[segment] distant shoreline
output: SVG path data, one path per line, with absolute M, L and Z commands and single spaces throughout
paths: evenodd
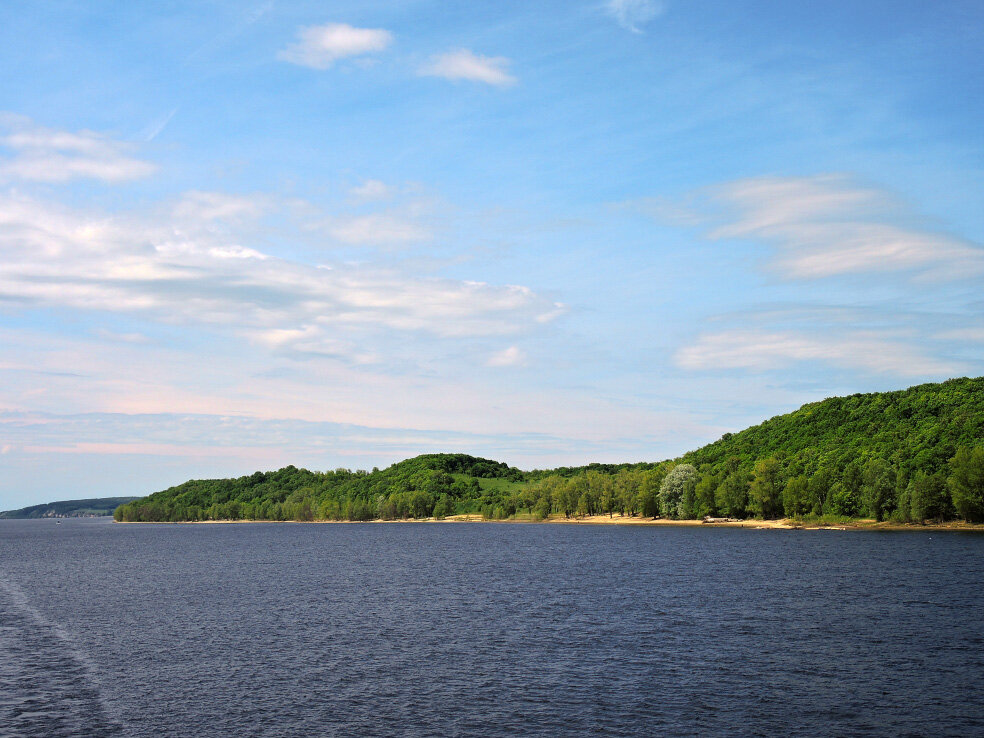
M 922 524 L 867 520 L 828 524 L 804 522 L 788 519 L 764 520 L 751 519 L 708 522 L 701 520 L 648 518 L 624 516 L 593 515 L 578 518 L 552 517 L 542 520 L 523 518 L 496 520 L 485 519 L 476 513 L 449 516 L 442 519 L 428 518 L 384 520 L 377 519 L 363 521 L 347 520 L 278 521 L 272 520 L 243 520 L 165 521 L 113 521 L 123 525 L 138 524 L 206 525 L 291 523 L 296 524 L 352 524 L 361 523 L 382 524 L 405 523 L 485 523 L 508 524 L 586 525 L 647 526 L 718 528 L 738 528 L 768 530 L 817 530 L 938 531 L 942 530 L 984 532 L 984 524 L 975 524 L 962 521 L 949 521 L 942 523 L 926 523 Z

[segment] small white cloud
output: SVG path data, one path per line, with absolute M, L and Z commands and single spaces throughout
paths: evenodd
M 426 76 L 436 76 L 451 80 L 465 80 L 481 82 L 495 86 L 504 87 L 515 84 L 517 80 L 506 71 L 511 61 L 504 57 L 486 57 L 477 55 L 465 48 L 433 57 L 430 63 L 419 70 L 419 74 Z
M 393 188 L 379 180 L 371 179 L 367 179 L 362 184 L 352 188 L 350 192 L 353 196 L 361 200 L 378 200 L 385 199 L 392 194 Z
M 327 69 L 339 59 L 363 55 L 384 50 L 392 43 L 393 35 L 385 29 L 356 28 L 346 24 L 334 23 L 318 26 L 303 27 L 297 31 L 298 40 L 278 53 L 278 59 L 295 64 L 321 70 Z
M 114 140 L 92 131 L 83 130 L 75 133 L 45 128 L 23 116 L 0 113 L 0 147 L 16 152 L 11 158 L 0 159 L 0 180 L 17 180 L 56 183 L 82 178 L 102 180 L 108 182 L 121 182 L 148 176 L 157 169 L 153 164 L 129 156 L 133 148 L 132 144 Z
M 963 368 L 923 355 L 909 345 L 868 334 L 849 334 L 844 336 L 822 337 L 809 336 L 792 332 L 773 332 L 752 330 L 702 335 L 694 345 L 679 350 L 674 357 L 677 364 L 685 369 L 702 370 L 736 369 L 768 370 L 781 368 L 802 361 L 821 362 L 837 366 L 902 376 L 956 375 Z
M 248 259 L 267 260 L 269 256 L 254 249 L 237 245 L 225 245 L 208 248 L 207 254 L 218 259 Z
M 515 346 L 511 346 L 503 350 L 492 354 L 485 364 L 490 367 L 504 367 L 523 366 L 526 362 L 526 355 L 522 350 Z
M 661 14 L 665 11 L 665 5 L 657 0 L 610 0 L 607 4 L 607 10 L 621 26 L 635 33 L 641 33 L 641 27 Z

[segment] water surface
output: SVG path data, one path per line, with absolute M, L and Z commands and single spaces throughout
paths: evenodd
M 984 536 L 943 532 L 882 532 L 479 524 L 211 525 L 118 525 L 104 520 L 0 521 L 0 732 L 5 736 L 322 736 L 963 735 L 984 734 Z

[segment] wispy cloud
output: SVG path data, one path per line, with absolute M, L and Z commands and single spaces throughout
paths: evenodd
M 250 27 L 271 11 L 274 6 L 273 0 L 266 0 L 243 13 L 237 22 L 209 40 L 186 57 L 185 64 L 189 63 L 203 56 L 209 55 L 227 44 L 245 32 Z
M 329 234 L 334 238 L 346 244 L 367 245 L 396 245 L 423 241 L 430 237 L 430 231 L 413 220 L 386 213 L 374 213 L 366 215 L 334 219 L 328 227 Z
M 517 79 L 506 71 L 511 61 L 504 57 L 487 57 L 478 55 L 467 49 L 460 49 L 433 57 L 429 63 L 419 69 L 419 74 L 426 76 L 436 76 L 451 80 L 464 80 L 480 82 L 499 87 L 506 87 L 515 84 Z
M 385 29 L 359 28 L 340 23 L 332 23 L 324 25 L 304 27 L 297 30 L 297 40 L 278 53 L 278 58 L 286 62 L 321 70 L 327 69 L 340 59 L 364 55 L 385 50 L 392 43 L 393 35 Z
M 58 183 L 76 179 L 94 179 L 115 183 L 141 178 L 152 174 L 156 169 L 155 164 L 132 157 L 133 145 L 87 130 L 73 132 L 55 130 L 40 126 L 24 116 L 0 113 L 0 147 L 13 153 L 0 159 L 0 180 Z
M 621 26 L 635 33 L 642 33 L 641 27 L 655 18 L 665 12 L 665 4 L 657 0 L 609 0 L 606 6 L 607 11 L 612 15 Z
M 180 218 L 133 214 L 122 217 L 95 216 L 16 194 L 0 195 L 0 298 L 10 304 L 59 307 L 138 316 L 167 324 L 192 324 L 220 327 L 267 347 L 337 354 L 346 333 L 362 335 L 377 330 L 423 332 L 439 337 L 509 335 L 555 317 L 564 308 L 525 287 L 413 276 L 383 267 L 342 263 L 314 265 L 279 258 L 248 243 L 249 231 L 209 228 L 216 216 L 233 220 L 256 205 L 248 199 L 197 192 L 186 195 L 176 208 Z M 366 225 L 349 225 L 348 237 L 404 238 L 423 236 L 392 225 L 373 231 Z
M 972 328 L 956 328 L 944 331 L 939 334 L 938 338 L 945 340 L 949 340 L 973 343 L 979 343 L 984 344 L 984 327 L 974 327 Z
M 147 126 L 137 135 L 137 139 L 145 143 L 153 141 L 167 126 L 176 114 L 179 108 L 174 108 L 163 116 L 153 121 Z
M 900 376 L 952 376 L 963 371 L 964 367 L 927 356 L 911 345 L 877 336 L 856 332 L 832 336 L 807 335 L 795 332 L 774 332 L 759 330 L 738 330 L 701 336 L 695 344 L 679 350 L 674 357 L 677 364 L 683 368 L 694 370 L 723 370 L 734 369 L 767 370 L 780 369 L 798 362 L 817 362 L 839 367 Z
M 787 178 L 769 177 L 741 180 L 713 189 L 713 197 L 731 211 L 725 223 L 709 232 L 710 237 L 716 239 L 754 239 L 773 244 L 778 250 L 771 267 L 782 276 L 793 279 L 814 279 L 846 274 L 870 272 L 915 271 L 936 279 L 959 278 L 984 273 L 984 246 L 912 223 L 914 219 L 907 205 L 887 190 L 859 184 L 842 174 Z
M 183 194 L 173 208 L 172 213 L 177 221 L 202 224 L 215 221 L 238 222 L 255 219 L 270 211 L 274 206 L 273 199 L 265 195 L 236 195 L 220 192 L 190 191 Z
M 150 339 L 144 334 L 137 332 L 120 333 L 102 328 L 98 328 L 95 332 L 96 337 L 105 341 L 112 343 L 141 344 L 146 344 L 150 343 Z

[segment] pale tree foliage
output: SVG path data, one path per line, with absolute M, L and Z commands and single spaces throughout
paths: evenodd
M 691 512 L 685 509 L 685 500 L 693 501 L 694 492 L 698 479 L 698 472 L 692 464 L 683 463 L 676 466 L 668 473 L 661 484 L 659 493 L 661 513 L 666 517 L 677 519 L 690 516 Z

